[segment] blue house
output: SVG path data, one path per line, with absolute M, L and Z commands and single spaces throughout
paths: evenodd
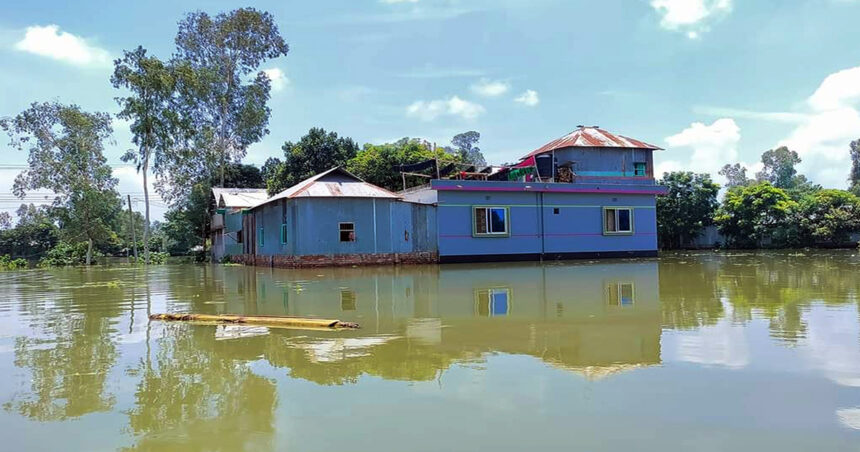
M 666 193 L 665 188 L 655 184 L 652 153 L 661 148 L 594 127 L 582 127 L 525 155 L 517 165 L 488 171 L 458 173 L 458 179 L 433 179 L 428 185 L 394 193 L 368 183 L 338 167 L 308 179 L 242 211 L 242 255 L 236 259 L 250 264 L 293 267 L 306 266 L 405 263 L 501 261 L 615 257 L 649 257 L 657 255 L 656 196 Z M 493 299 L 491 310 L 495 313 L 504 304 Z
M 210 236 L 212 259 L 217 262 L 225 256 L 241 255 L 243 251 L 242 246 L 243 239 L 242 222 L 242 210 L 264 201 L 268 197 L 265 189 L 213 188 L 212 195 L 214 199 L 215 211 L 210 222 Z
M 335 168 L 305 180 L 245 210 L 243 219 L 244 241 L 241 261 L 252 264 L 290 267 L 309 266 L 408 263 L 428 263 L 437 261 L 436 249 L 435 206 L 404 201 L 402 196 L 365 182 L 341 168 Z
M 612 134 L 600 128 L 580 126 L 571 133 L 551 142 L 524 156 L 521 163 L 507 170 L 507 180 L 432 180 L 430 186 L 407 193 L 405 198 L 437 205 L 437 224 L 439 262 L 460 262 L 615 257 L 648 257 L 657 255 L 656 195 L 665 194 L 665 188 L 655 185 L 652 152 L 661 148 L 640 141 Z M 504 174 L 488 178 L 504 179 Z

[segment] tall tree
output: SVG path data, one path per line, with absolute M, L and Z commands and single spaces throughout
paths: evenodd
M 12 139 L 12 146 L 20 150 L 27 149 L 29 153 L 29 168 L 21 172 L 15 179 L 13 191 L 19 198 L 23 198 L 28 190 L 45 189 L 50 190 L 56 194 L 54 205 L 60 213 L 61 226 L 67 240 L 71 241 L 86 237 L 87 245 L 86 264 L 90 265 L 94 242 L 108 239 L 114 236 L 108 225 L 120 206 L 118 194 L 115 190 L 116 182 L 103 154 L 104 142 L 112 135 L 111 118 L 108 114 L 83 112 L 78 106 L 52 103 L 35 103 L 14 118 L 0 120 L 0 126 Z
M 139 148 L 135 151 L 129 150 L 121 159 L 136 163 L 138 172 L 142 173 L 145 210 L 145 218 L 143 234 L 143 243 L 148 245 L 150 232 L 150 207 L 148 173 L 151 165 L 157 175 L 161 175 L 172 155 L 177 143 L 182 141 L 189 128 L 180 115 L 176 100 L 177 86 L 177 74 L 173 67 L 152 56 L 148 56 L 146 50 L 140 46 L 132 51 L 125 51 L 123 58 L 114 61 L 114 72 L 110 80 L 115 88 L 124 88 L 130 92 L 128 96 L 116 98 L 121 110 L 117 116 L 130 122 L 133 143 Z M 144 263 L 149 264 L 149 247 L 144 245 Z
M 7 212 L 0 212 L 0 230 L 7 230 L 12 228 L 12 219 L 11 215 Z
M 224 186 L 226 162 L 244 157 L 248 145 L 258 141 L 268 133 L 267 126 L 271 110 L 266 106 L 270 91 L 270 80 L 262 71 L 247 83 L 243 80 L 256 71 L 264 61 L 286 55 L 289 47 L 280 34 L 272 14 L 251 8 L 240 8 L 227 13 L 221 13 L 213 17 L 202 11 L 190 13 L 180 22 L 176 38 L 177 58 L 188 62 L 196 75 L 196 87 L 188 103 L 192 108 L 195 128 L 199 133 L 202 141 L 210 141 L 220 168 L 220 185 Z
M 758 180 L 770 182 L 775 187 L 783 189 L 789 189 L 794 188 L 798 183 L 796 165 L 802 162 L 797 152 L 790 150 L 787 147 L 783 146 L 778 148 L 769 150 L 762 154 L 761 159 L 764 166 L 762 170 L 756 174 Z M 805 183 L 805 176 L 803 180 Z
M 850 189 L 856 196 L 860 196 L 860 139 L 851 142 L 849 147 L 850 149 L 850 155 L 852 164 L 851 171 L 849 178 L 849 185 Z
M 662 247 L 667 248 L 679 248 L 687 244 L 701 232 L 703 228 L 712 224 L 714 214 L 718 205 L 717 198 L 720 186 L 713 182 L 708 174 L 697 174 L 690 172 L 672 172 L 665 174 L 659 184 L 667 187 L 668 191 L 666 195 L 657 198 L 657 219 L 659 239 Z
M 455 148 L 460 158 L 464 162 L 479 166 L 486 166 L 486 161 L 480 149 L 477 145 L 480 139 L 480 133 L 476 131 L 468 131 L 454 136 L 452 139 L 452 144 Z
M 724 176 L 727 180 L 725 187 L 728 189 L 749 185 L 753 181 L 747 177 L 747 168 L 739 163 L 727 164 L 721 168 L 718 174 Z
M 334 132 L 327 132 L 321 128 L 311 128 L 308 133 L 297 142 L 287 142 L 281 147 L 284 152 L 285 160 L 281 162 L 273 169 L 267 168 L 269 175 L 267 182 L 267 187 L 270 194 L 275 194 L 307 178 L 334 167 L 344 165 L 357 154 L 359 147 L 350 137 L 340 137 Z

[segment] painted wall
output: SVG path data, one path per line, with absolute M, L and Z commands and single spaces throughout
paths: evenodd
M 457 191 L 439 190 L 438 222 L 439 256 L 467 256 L 474 255 L 578 253 L 643 251 L 657 251 L 655 194 L 603 194 L 532 192 L 476 191 Z M 510 235 L 506 237 L 472 237 L 473 206 L 504 206 L 509 208 L 509 225 Z M 630 235 L 603 235 L 603 207 L 633 207 L 634 232 Z
M 242 231 L 242 216 L 241 211 L 227 211 L 224 213 L 215 215 L 220 215 L 225 227 L 212 233 L 212 255 L 214 260 L 218 261 L 225 255 L 238 255 L 243 253 L 242 244 L 237 241 L 237 232 Z
M 563 148 L 555 151 L 556 164 L 563 164 L 570 161 L 575 162 L 574 168 L 579 181 L 598 182 L 605 183 L 610 181 L 617 183 L 653 184 L 653 164 L 652 151 L 639 149 L 593 148 Z M 646 175 L 642 177 L 635 177 L 634 162 L 646 162 Z
M 253 214 L 257 235 L 262 231 L 264 239 L 262 245 L 257 241 L 256 254 L 261 255 L 325 255 L 391 253 L 405 253 L 423 251 L 436 252 L 436 212 L 433 206 L 403 202 L 398 200 L 366 198 L 300 198 L 273 202 L 254 209 Z M 354 223 L 355 242 L 340 242 L 339 223 Z M 286 243 L 281 242 L 281 227 L 283 223 L 287 225 Z

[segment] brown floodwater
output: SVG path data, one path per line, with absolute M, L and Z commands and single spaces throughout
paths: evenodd
M 860 446 L 860 256 L 857 251 L 777 253 L 678 253 L 655 259 L 547 263 L 422 266 L 293 270 L 213 265 L 179 265 L 0 272 L 0 451 L 54 451 L 440 451 L 444 450 L 723 451 L 728 450 L 857 451 Z M 150 322 L 147 315 L 161 312 L 221 313 L 314 316 L 361 323 L 356 331 L 317 331 Z

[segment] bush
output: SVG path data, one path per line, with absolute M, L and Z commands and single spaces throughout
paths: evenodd
M 66 242 L 59 242 L 54 248 L 48 251 L 44 257 L 38 263 L 38 267 L 49 267 L 64 266 L 83 265 L 86 263 L 86 255 L 88 246 L 87 242 L 80 242 L 75 244 L 71 244 Z M 103 254 L 94 249 L 92 255 L 93 263 L 98 258 L 103 256 Z
M 11 270 L 26 269 L 28 266 L 28 262 L 24 259 L 21 258 L 13 259 L 8 255 L 0 255 L 0 270 Z
M 158 265 L 165 264 L 170 256 L 170 254 L 166 252 L 151 251 L 149 255 L 149 263 L 152 265 Z M 142 253 L 138 257 L 137 262 L 142 263 L 144 262 L 145 257 Z M 135 262 L 134 257 L 131 257 L 131 261 Z

